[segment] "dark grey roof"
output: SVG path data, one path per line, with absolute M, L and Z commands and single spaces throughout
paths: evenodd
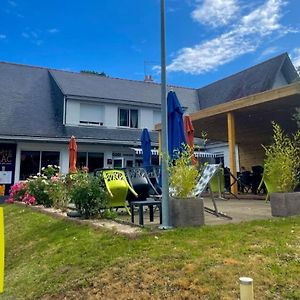
M 213 106 L 250 95 L 269 90 L 273 87 L 277 75 L 280 70 L 289 84 L 299 79 L 296 71 L 287 54 L 285 53 L 247 69 L 206 86 L 198 89 L 199 103 L 201 109 Z
M 64 95 L 86 97 L 115 100 L 136 102 L 139 105 L 144 103 L 151 104 L 160 105 L 161 101 L 161 89 L 160 84 L 148 82 L 105 77 L 97 76 L 88 74 L 68 72 L 55 70 L 50 70 L 50 72 L 53 77 L 62 91 Z M 196 89 L 170 86 L 167 88 L 175 91 L 182 106 L 186 107 L 188 112 L 199 110 L 199 102 Z
M 0 135 L 6 137 L 13 136 L 17 138 L 30 137 L 42 137 L 47 138 L 68 139 L 72 134 L 81 139 L 97 141 L 107 141 L 108 143 L 113 141 L 136 142 L 140 140 L 141 130 L 133 129 L 119 129 L 95 128 L 63 126 L 62 122 L 63 118 L 63 95 L 53 80 L 47 69 L 0 62 Z M 153 132 L 150 133 L 153 142 L 157 142 L 157 134 Z
M 62 125 L 63 115 L 63 95 L 100 99 L 106 99 L 112 101 L 131 101 L 139 105 L 143 104 L 160 105 L 160 85 L 155 83 L 147 83 L 138 81 L 101 77 L 93 75 L 82 74 L 36 67 L 0 62 L 0 137 L 36 137 L 56 139 L 68 139 L 72 134 L 81 140 L 112 143 L 119 141 L 129 144 L 140 140 L 141 130 L 133 129 L 111 129 L 103 127 L 66 126 Z M 296 72 L 286 53 L 258 65 L 197 90 L 188 88 L 172 87 L 184 107 L 188 107 L 187 113 L 199 110 L 199 102 L 203 108 L 225 102 L 272 88 L 277 73 L 281 71 L 288 83 L 298 79 Z M 157 143 L 157 136 L 156 132 L 150 132 L 153 141 Z

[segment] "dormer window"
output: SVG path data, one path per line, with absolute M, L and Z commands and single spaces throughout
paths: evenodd
M 131 109 L 119 108 L 118 113 L 118 126 L 123 127 L 138 128 L 138 110 L 136 109 Z
M 104 123 L 104 108 L 102 105 L 96 104 L 84 103 L 80 103 L 80 118 L 79 122 L 81 125 L 85 125 L 102 126 Z

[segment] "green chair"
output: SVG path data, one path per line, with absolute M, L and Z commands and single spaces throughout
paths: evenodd
M 262 187 L 262 186 L 264 182 L 267 191 L 267 195 L 265 201 L 268 201 L 271 193 L 278 192 L 278 184 L 276 178 L 272 178 L 264 173 L 263 172 L 263 176 L 258 188 L 258 190 L 259 192 Z
M 216 193 L 218 193 L 220 199 L 224 199 L 225 185 L 224 174 L 224 170 L 223 168 L 219 168 L 219 169 L 215 175 L 212 178 L 209 183 L 210 188 L 211 192 Z
M 129 184 L 126 178 L 124 171 L 120 170 L 103 170 L 102 172 L 105 184 L 108 192 L 110 196 L 108 203 L 108 207 L 111 208 L 115 208 L 124 207 L 129 215 L 131 215 L 131 214 L 127 206 L 126 199 L 128 191 L 129 189 L 135 197 L 138 197 L 138 195 Z

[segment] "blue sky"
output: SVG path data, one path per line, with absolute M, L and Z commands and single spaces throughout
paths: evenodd
M 58 0 L 45 1 L 29 0 L 0 0 L 0 61 L 6 61 L 76 71 L 84 69 L 102 71 L 113 77 L 143 80 L 145 71 L 153 76 L 156 82 L 160 81 L 159 69 L 160 59 L 160 23 L 159 0 L 88 0 L 84 1 Z M 182 86 L 199 87 L 244 69 L 283 52 L 288 52 L 295 65 L 300 65 L 300 0 L 166 0 L 168 83 Z

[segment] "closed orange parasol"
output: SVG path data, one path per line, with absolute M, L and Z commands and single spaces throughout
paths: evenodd
M 194 129 L 190 116 L 184 116 L 184 126 L 186 139 L 187 143 L 189 146 L 192 152 L 193 153 L 194 147 Z M 197 159 L 193 155 L 192 158 L 192 163 L 195 164 L 197 163 Z
M 77 145 L 76 138 L 73 136 L 72 136 L 69 143 L 69 172 L 72 173 L 76 172 L 77 168 L 76 170 L 77 153 Z

